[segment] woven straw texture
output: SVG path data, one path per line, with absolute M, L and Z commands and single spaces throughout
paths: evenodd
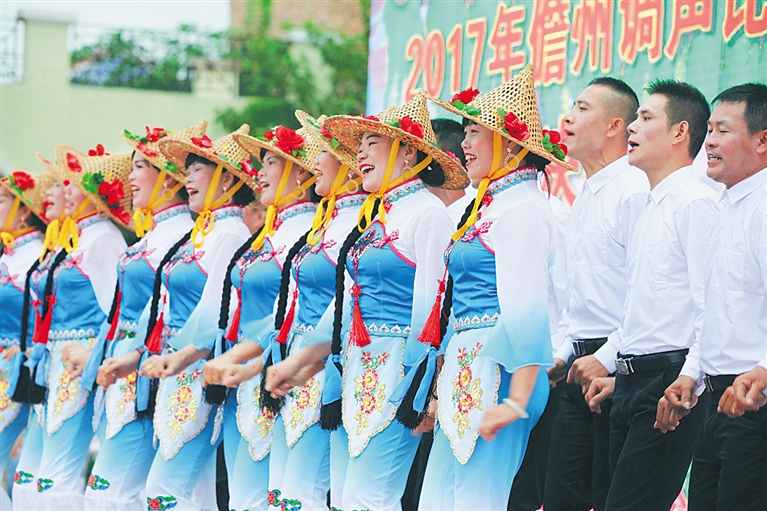
M 304 128 L 310 132 L 312 136 L 318 140 L 323 148 L 327 150 L 340 162 L 347 167 L 356 171 L 357 165 L 356 154 L 338 141 L 323 134 L 321 127 L 327 118 L 327 116 L 323 115 L 315 119 L 305 112 L 298 109 L 295 113 L 296 117 Z M 313 166 L 308 170 L 313 171 Z M 328 131 L 324 131 L 329 135 Z
M 323 125 L 331 134 L 354 153 L 358 151 L 362 135 L 366 132 L 372 132 L 398 140 L 402 143 L 432 156 L 435 161 L 441 165 L 445 175 L 445 182 L 442 188 L 449 189 L 465 189 L 469 182 L 468 175 L 458 159 L 440 150 L 433 131 L 426 102 L 426 96 L 420 92 L 415 97 L 400 107 L 392 107 L 376 115 L 374 119 L 358 116 L 343 115 L 330 117 Z M 404 117 L 408 117 L 422 128 L 424 134 L 422 138 L 391 124 L 400 122 Z
M 122 226 L 131 229 L 131 193 L 128 177 L 131 171 L 131 153 L 126 153 L 96 156 L 89 156 L 68 145 L 58 145 L 56 149 L 56 157 L 62 172 L 62 182 L 68 180 L 77 185 L 95 206 L 100 211 L 108 215 Z
M 236 136 L 235 140 L 249 153 L 261 163 L 261 158 L 260 153 L 262 148 L 272 152 L 285 159 L 291 161 L 296 165 L 302 167 L 308 171 L 313 172 L 315 158 L 322 152 L 322 146 L 318 139 L 319 137 L 313 136 L 311 131 L 306 128 L 300 128 L 294 132 L 303 137 L 304 141 L 300 148 L 303 153 L 289 153 L 284 151 L 274 144 L 278 144 L 278 138 L 276 137 L 272 140 L 261 139 L 250 136 Z M 272 130 L 268 130 L 273 132 L 278 128 L 276 127 Z
M 49 172 L 56 181 L 61 181 L 64 174 L 63 170 L 59 168 L 59 164 L 52 162 L 40 154 L 35 151 L 35 155 L 42 164 L 46 170 L 46 172 Z
M 499 133 L 506 138 L 536 154 L 552 162 L 574 171 L 579 171 L 575 167 L 558 159 L 545 149 L 542 143 L 543 135 L 534 84 L 533 65 L 529 63 L 521 72 L 488 93 L 478 95 L 469 105 L 482 111 L 477 115 L 471 115 L 447 102 L 430 96 L 429 99 L 447 110 L 466 118 Z M 505 111 L 514 113 L 522 122 L 526 123 L 530 137 L 523 141 L 516 139 L 504 130 L 504 120 L 498 113 L 499 107 Z
M 24 204 L 31 209 L 34 214 L 47 223 L 49 222 L 44 213 L 44 203 L 46 199 L 46 194 L 55 179 L 50 171 L 36 175 L 32 175 L 22 171 L 13 171 L 10 176 L 0 179 L 0 185 L 8 190 Z
M 207 121 L 203 120 L 193 126 L 179 131 L 169 131 L 162 128 L 145 128 L 146 134 L 142 135 L 135 135 L 131 133 L 126 129 L 123 133 L 123 137 L 128 144 L 135 151 L 141 153 L 144 158 L 157 168 L 166 170 L 168 174 L 179 182 L 184 182 L 186 174 L 184 166 L 178 166 L 167 159 L 160 150 L 160 142 L 163 140 L 179 140 L 190 141 L 192 137 L 200 138 L 205 135 L 207 125 Z
M 207 159 L 217 165 L 220 164 L 253 190 L 257 192 L 257 184 L 255 180 L 255 175 L 250 167 L 249 155 L 235 140 L 237 136 L 249 133 L 250 125 L 244 124 L 235 131 L 214 141 L 206 137 L 205 143 L 198 140 L 179 140 L 165 139 L 160 142 L 160 150 L 170 161 L 186 173 L 185 162 L 189 153 L 196 154 Z M 206 141 L 212 147 L 204 147 Z

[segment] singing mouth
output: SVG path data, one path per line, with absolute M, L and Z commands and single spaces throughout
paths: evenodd
M 367 175 L 375 169 L 375 166 L 370 164 L 361 164 L 359 167 L 359 171 L 360 173 L 363 177 Z

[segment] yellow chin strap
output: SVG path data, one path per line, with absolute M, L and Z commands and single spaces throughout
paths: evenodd
M 85 217 L 81 215 L 84 209 L 91 204 L 89 199 L 85 198 L 78 206 L 72 216 L 67 216 L 62 222 L 57 244 L 63 248 L 67 253 L 71 253 L 79 247 L 79 235 L 76 222 Z
M 59 218 L 50 222 L 46 229 L 45 236 L 43 242 L 43 249 L 38 261 L 42 264 L 45 254 L 49 251 L 54 251 L 58 245 L 58 242 L 60 234 L 60 228 L 65 216 L 65 212 L 62 212 Z
M 322 198 L 319 204 L 312 224 L 312 228 L 307 237 L 307 242 L 311 245 L 316 245 L 322 238 L 332 219 L 336 209 L 336 199 L 344 190 L 345 185 L 344 181 L 349 169 L 347 165 L 342 164 L 338 171 L 327 196 Z M 361 178 L 350 180 L 360 186 Z
M 502 147 L 502 138 L 499 132 L 494 132 L 493 149 L 493 160 L 491 165 L 491 169 L 496 169 L 490 171 L 487 176 L 480 181 L 477 192 L 471 212 L 465 223 L 451 236 L 453 242 L 457 242 L 465 233 L 477 220 L 477 212 L 490 182 L 502 177 L 515 170 L 528 152 L 526 148 L 522 147 L 518 153 L 514 155 L 506 165 L 501 166 L 501 160 L 503 152 Z
M 243 181 L 239 180 L 226 192 L 222 194 L 219 198 L 213 201 L 213 197 L 220 181 L 223 170 L 223 164 L 218 164 L 213 175 L 204 199 L 203 209 L 199 214 L 192 229 L 191 238 L 193 244 L 195 248 L 201 248 L 204 242 L 205 236 L 211 232 L 214 226 L 214 219 L 212 211 L 230 201 L 233 195 L 244 185 Z
M 263 245 L 266 235 L 270 236 L 275 234 L 275 230 L 274 226 L 278 213 L 291 202 L 300 198 L 316 182 L 316 176 L 313 176 L 301 184 L 291 193 L 283 196 L 286 187 L 294 164 L 293 161 L 286 159 L 282 174 L 275 195 L 274 203 L 267 207 L 264 225 L 259 234 L 254 240 L 251 245 L 254 251 L 258 251 Z M 299 192 L 298 196 L 295 192 Z
M 371 223 L 376 199 L 381 199 L 378 206 L 378 215 L 382 223 L 386 224 L 386 212 L 383 198 L 387 192 L 404 182 L 414 177 L 429 165 L 433 160 L 430 155 L 397 178 L 391 181 L 391 177 L 396 160 L 397 154 L 400 144 L 399 139 L 394 139 L 390 151 L 389 157 L 380 188 L 377 192 L 371 193 L 366 198 L 362 205 L 358 219 L 358 228 L 360 232 L 364 231 Z
M 19 208 L 21 204 L 20 198 L 16 197 L 8 217 L 0 233 L 0 238 L 4 246 L 10 249 L 14 247 L 16 237 L 26 234 L 34 230 L 34 227 L 28 227 L 23 229 L 9 230 L 11 225 L 14 220 Z
M 177 185 L 161 194 L 160 191 L 167 176 L 167 171 L 163 169 L 160 172 L 145 208 L 137 209 L 134 213 L 133 218 L 136 229 L 136 235 L 141 238 L 154 227 L 153 212 L 165 202 L 171 200 L 173 197 L 185 184 L 179 182 Z

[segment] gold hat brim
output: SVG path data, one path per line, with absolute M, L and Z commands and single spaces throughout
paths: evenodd
M 338 141 L 338 147 L 334 147 L 332 142 L 323 135 L 320 128 L 327 118 L 323 115 L 316 119 L 305 112 L 300 110 L 296 110 L 295 115 L 302 127 L 311 132 L 314 138 L 318 140 L 321 146 L 328 151 L 342 164 L 355 171 L 357 167 L 356 155 L 348 148 Z M 314 172 L 312 167 L 309 171 Z

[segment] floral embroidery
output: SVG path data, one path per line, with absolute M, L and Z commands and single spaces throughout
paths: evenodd
M 147 507 L 148 511 L 164 511 L 176 507 L 177 503 L 177 499 L 172 496 L 159 496 L 153 499 L 147 496 Z
M 37 481 L 37 490 L 38 492 L 42 492 L 47 490 L 53 487 L 54 483 L 52 479 L 38 478 Z
M 65 370 L 59 377 L 59 382 L 53 409 L 53 417 L 55 418 L 62 414 L 64 406 L 67 402 L 75 403 L 80 389 L 80 381 L 72 379 L 69 373 Z
M 165 425 L 170 429 L 170 440 L 174 440 L 178 435 L 182 434 L 182 426 L 187 422 L 197 420 L 197 412 L 199 405 L 196 401 L 191 387 L 192 382 L 199 380 L 203 370 L 197 369 L 190 373 L 183 371 L 176 377 L 179 388 L 170 396 L 169 403 L 166 409 L 171 417 Z
M 265 438 L 271 431 L 276 417 L 276 414 L 261 406 L 260 393 L 260 386 L 253 389 L 254 397 L 252 403 L 255 408 L 260 410 L 258 417 L 253 421 L 259 425 L 259 433 L 261 438 Z
M 475 224 L 472 228 L 468 229 L 465 234 L 461 237 L 459 241 L 467 243 L 473 242 L 474 238 L 482 234 L 486 234 L 489 230 L 492 224 L 492 221 L 485 221 L 478 224 L 480 225 Z
M 268 503 L 270 506 L 278 508 L 282 511 L 300 511 L 302 508 L 302 504 L 300 500 L 296 499 L 292 499 L 280 498 L 281 494 L 280 490 L 276 489 L 268 492 Z
M 182 263 L 188 265 L 199 260 L 204 255 L 204 251 L 200 250 L 194 250 L 193 244 L 191 242 L 187 242 L 173 255 L 163 269 L 167 277 L 177 265 Z
M 91 474 L 88 479 L 87 486 L 93 490 L 104 490 L 109 489 L 110 485 L 109 481 L 95 474 Z
M 461 439 L 465 431 L 471 427 L 468 417 L 468 414 L 475 408 L 482 411 L 482 404 L 481 400 L 483 392 L 481 388 L 481 380 L 478 378 L 474 379 L 471 365 L 480 351 L 484 346 L 480 343 L 476 343 L 469 353 L 466 348 L 459 348 L 457 358 L 460 369 L 457 376 L 452 382 L 453 389 L 452 396 L 452 402 L 456 405 L 457 409 L 452 419 L 457 425 L 457 434 Z
M 134 403 L 136 395 L 136 386 L 137 372 L 135 371 L 120 381 L 119 390 L 121 396 L 117 404 L 117 412 L 116 417 L 118 417 L 124 413 L 126 405 L 131 405 Z
M 371 352 L 363 351 L 360 358 L 361 364 L 365 370 L 360 377 L 354 379 L 355 388 L 354 393 L 354 397 L 359 407 L 353 418 L 358 421 L 356 432 L 357 436 L 361 433 L 363 429 L 369 427 L 369 417 L 374 411 L 383 412 L 383 407 L 386 399 L 384 391 L 387 385 L 380 383 L 379 378 L 378 368 L 386 364 L 389 358 L 389 354 L 385 352 L 380 353 L 377 357 L 373 357 Z
M 285 250 L 284 246 L 274 250 L 272 247 L 270 240 L 266 240 L 264 244 L 257 250 L 250 248 L 241 256 L 237 263 L 241 278 L 249 268 L 255 264 L 261 262 L 268 262 L 274 259 Z
M 66 256 L 64 260 L 54 269 L 54 274 L 58 276 L 59 272 L 62 270 L 69 270 L 80 265 L 84 254 L 82 252 L 74 255 L 70 254 Z
M 14 474 L 14 484 L 27 484 L 33 482 L 34 478 L 33 474 L 22 471 L 16 471 Z
M 382 248 L 387 244 L 399 238 L 398 230 L 393 231 L 390 235 L 385 235 L 381 238 L 376 229 L 369 229 L 365 234 L 361 236 L 348 253 L 349 257 L 356 267 L 363 254 L 370 248 Z
M 7 410 L 15 410 L 16 406 L 7 394 L 10 384 L 8 379 L 8 375 L 5 371 L 0 371 L 0 421 L 4 420 L 4 412 Z
M 304 410 L 310 407 L 315 408 L 317 407 L 321 393 L 319 387 L 319 381 L 312 377 L 307 384 L 302 387 L 296 389 L 292 389 L 289 393 L 294 402 L 294 406 L 290 410 L 290 423 L 291 429 L 296 429 L 304 420 Z

